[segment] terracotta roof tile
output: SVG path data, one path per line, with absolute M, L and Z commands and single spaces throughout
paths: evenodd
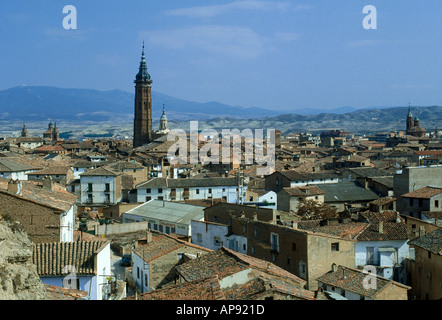
M 344 289 L 363 296 L 373 298 L 379 293 L 388 285 L 394 285 L 408 290 L 410 287 L 404 285 L 394 281 L 375 275 L 372 276 L 376 278 L 376 288 L 364 288 L 363 284 L 367 274 L 362 272 L 362 270 L 360 270 L 342 266 L 337 266 L 336 271 L 331 271 L 316 279 L 323 283 L 336 287 Z
M 442 229 L 437 229 L 425 235 L 415 239 L 409 241 L 409 245 L 419 246 L 420 247 L 433 253 L 437 255 L 442 255 Z
M 416 190 L 402 195 L 402 197 L 409 198 L 418 198 L 429 199 L 441 193 L 442 193 L 442 188 L 427 186 Z
M 137 295 L 137 297 L 133 296 L 127 297 L 126 300 L 202 300 L 224 300 L 224 295 L 222 291 L 217 277 L 215 275 L 210 277 L 204 278 L 180 284 L 170 285 L 166 287 Z
M 64 288 L 46 284 L 44 284 L 44 286 L 46 290 L 46 295 L 45 300 L 82 300 L 88 295 L 87 291 L 71 289 Z
M 71 266 L 75 267 L 75 272 L 78 274 L 83 274 L 91 275 L 97 272 L 94 260 L 95 253 L 108 244 L 108 242 L 98 241 L 83 241 L 79 242 L 65 242 L 43 243 L 35 244 L 32 260 L 37 267 L 37 271 L 40 276 L 59 276 L 68 274 L 73 270 L 69 270 Z

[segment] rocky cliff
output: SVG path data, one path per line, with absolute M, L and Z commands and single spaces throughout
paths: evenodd
M 0 214 L 0 300 L 40 300 L 45 299 L 46 292 L 44 286 L 39 277 L 36 270 L 36 266 L 32 262 L 33 246 L 32 242 L 25 233 L 21 231 L 19 222 L 13 222 L 6 219 Z

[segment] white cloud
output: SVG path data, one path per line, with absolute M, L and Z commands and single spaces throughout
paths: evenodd
M 311 6 L 305 5 L 299 5 L 293 6 L 290 2 L 270 1 L 246 0 L 239 1 L 234 1 L 228 4 L 218 5 L 198 6 L 186 8 L 181 8 L 167 11 L 165 15 L 176 16 L 183 16 L 191 18 L 208 18 L 236 10 L 259 11 L 264 11 L 279 10 L 290 11 L 288 10 L 298 11 L 312 8 Z
M 259 34 L 247 27 L 213 25 L 204 25 L 172 30 L 143 31 L 140 36 L 146 40 L 149 45 L 166 47 L 172 49 L 194 48 L 211 53 L 219 54 L 242 59 L 256 58 L 271 50 L 274 50 L 276 44 L 282 42 L 293 41 L 299 38 L 297 34 L 289 32 L 287 33 L 278 33 L 271 37 Z

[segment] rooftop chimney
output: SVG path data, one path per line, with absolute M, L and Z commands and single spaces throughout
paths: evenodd
M 337 266 L 334 262 L 332 265 L 332 272 L 336 272 L 337 270 Z
M 53 191 L 52 178 L 50 176 L 46 176 L 46 177 L 42 179 L 42 188 L 44 189 Z
M 401 219 L 400 214 L 398 211 L 396 214 L 396 221 L 397 223 L 401 223 Z
M 147 229 L 146 232 L 146 243 L 148 244 L 152 242 L 152 232 L 151 234 L 150 229 Z
M 21 195 L 22 191 L 22 184 L 20 180 L 12 180 L 12 179 L 8 181 L 8 187 L 7 191 L 16 194 Z

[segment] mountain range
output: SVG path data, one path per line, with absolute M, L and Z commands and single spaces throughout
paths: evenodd
M 134 94 L 120 90 L 102 91 L 87 89 L 71 89 L 42 86 L 20 86 L 0 91 L 0 119 L 17 119 L 25 121 L 34 120 L 79 120 L 108 121 L 116 118 L 132 120 L 133 116 Z M 196 120 L 211 119 L 217 117 L 225 117 L 241 119 L 269 117 L 288 113 L 288 111 L 264 109 L 266 108 L 233 106 L 214 101 L 210 102 L 197 102 L 184 100 L 154 91 L 152 91 L 152 115 L 154 120 L 159 119 L 164 104 L 169 120 Z M 352 107 L 343 107 L 327 111 L 338 114 L 357 110 Z M 295 110 L 299 114 L 306 114 L 326 112 L 325 110 L 315 109 Z
M 154 124 L 158 121 L 161 115 L 164 104 L 170 128 L 185 128 L 189 126 L 188 120 L 198 120 L 200 129 L 209 128 L 216 129 L 227 128 L 250 129 L 263 128 L 275 128 L 284 133 L 309 131 L 314 132 L 335 129 L 341 129 L 356 133 L 363 133 L 396 130 L 404 130 L 408 107 L 396 107 L 382 106 L 363 109 L 358 109 L 354 107 L 343 107 L 331 110 L 314 109 L 289 111 L 285 110 L 272 110 L 263 108 L 234 106 L 224 104 L 217 102 L 193 102 L 152 91 L 152 113 Z M 119 90 L 105 91 L 86 89 L 70 89 L 41 86 L 20 86 L 0 91 L 0 121 L 4 123 L 11 122 L 40 122 L 45 123 L 49 120 L 76 123 L 99 123 L 111 123 L 114 129 L 119 125 L 131 126 L 133 122 L 134 94 Z M 413 115 L 418 115 L 422 126 L 426 128 L 434 128 L 442 122 L 442 107 L 437 106 L 412 107 Z

